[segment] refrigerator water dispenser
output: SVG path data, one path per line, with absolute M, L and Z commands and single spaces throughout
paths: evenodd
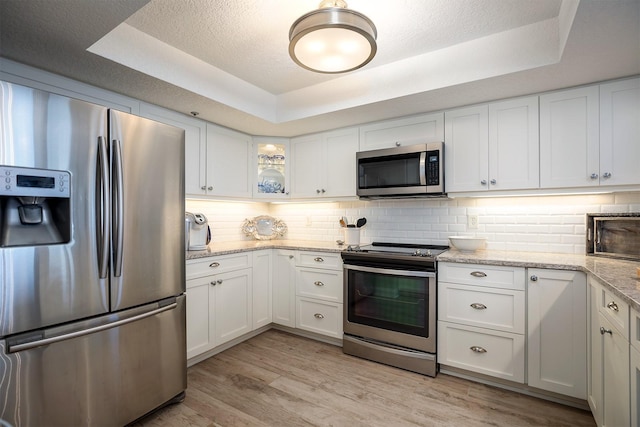
M 66 171 L 59 171 L 9 166 L 0 166 L 0 247 L 25 246 L 60 244 L 69 242 L 71 238 L 70 197 L 70 173 Z

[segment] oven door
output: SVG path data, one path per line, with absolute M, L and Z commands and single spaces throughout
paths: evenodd
M 344 322 L 344 333 L 421 351 L 435 353 L 436 349 L 436 276 L 434 272 L 379 268 L 344 264 L 345 289 L 344 304 L 345 309 Z

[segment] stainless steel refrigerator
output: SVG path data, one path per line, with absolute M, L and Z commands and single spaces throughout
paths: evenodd
M 184 190 L 184 130 L 88 103 L 1 81 L 0 127 L 0 420 L 15 426 L 121 426 L 131 422 L 163 404 L 183 399 L 186 381 Z

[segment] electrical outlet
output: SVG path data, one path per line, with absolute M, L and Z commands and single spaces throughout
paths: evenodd
M 468 229 L 478 229 L 478 215 L 474 214 L 469 214 L 467 217 L 468 222 L 467 220 Z
M 312 226 L 312 220 L 311 215 L 307 215 L 306 218 L 306 226 Z

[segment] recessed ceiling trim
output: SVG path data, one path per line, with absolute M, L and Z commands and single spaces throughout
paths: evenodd
M 318 84 L 279 95 L 274 95 L 179 50 L 125 23 L 121 24 L 89 48 L 89 51 L 144 73 L 272 123 L 283 123 L 402 97 L 518 72 L 556 63 L 560 60 L 566 39 L 574 20 L 579 0 L 563 0 L 560 16 L 455 45 L 392 63 L 358 71 Z
M 271 122 L 276 122 L 276 97 L 272 94 L 165 43 L 125 23 L 122 23 L 86 50 L 123 65 L 239 110 Z

